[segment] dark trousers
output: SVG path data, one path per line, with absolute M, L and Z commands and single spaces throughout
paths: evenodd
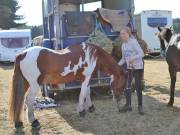
M 142 86 L 141 82 L 142 84 L 143 69 L 129 69 L 128 72 L 128 78 L 125 92 L 126 98 L 126 105 L 131 105 L 131 84 L 134 76 L 135 82 L 135 88 L 137 93 L 138 101 L 138 106 L 142 106 Z

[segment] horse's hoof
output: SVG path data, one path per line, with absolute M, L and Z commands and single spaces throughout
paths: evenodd
M 79 112 L 80 117 L 85 117 L 86 112 L 85 111 L 84 109 L 83 111 Z
M 173 107 L 173 104 L 172 103 L 168 103 L 167 106 L 168 107 Z
M 23 122 L 15 122 L 15 128 L 18 129 L 23 128 Z
M 94 112 L 95 110 L 95 108 L 93 104 L 90 108 L 89 106 L 89 109 L 88 109 L 90 113 Z
M 37 119 L 33 121 L 31 125 L 32 127 L 36 129 L 40 129 L 41 126 L 40 125 L 39 121 Z
M 169 102 L 167 105 L 167 107 L 173 107 L 173 103 Z

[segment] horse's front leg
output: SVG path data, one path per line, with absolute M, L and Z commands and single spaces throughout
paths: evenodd
M 173 106 L 174 100 L 174 93 L 175 89 L 176 77 L 177 72 L 174 68 L 170 68 L 169 66 L 169 71 L 171 80 L 170 89 L 170 99 L 168 103 L 168 106 Z
M 93 106 L 91 99 L 91 95 L 90 97 L 91 93 L 90 86 L 88 86 L 87 91 L 86 99 L 86 103 L 88 107 L 89 112 L 94 112 L 95 110 L 94 104 Z
M 35 119 L 34 112 L 34 105 L 33 107 L 35 98 L 36 94 L 37 96 L 38 91 L 40 88 L 38 84 L 32 84 L 29 89 L 25 99 L 26 111 L 27 120 L 32 124 L 30 125 L 34 128 L 38 128 L 36 129 L 40 128 L 40 124 L 36 118 Z
M 79 104 L 78 108 L 77 108 L 80 115 L 80 117 L 85 117 L 85 112 L 84 103 L 87 93 L 89 83 L 90 79 L 90 77 L 85 77 L 84 81 L 82 82 L 81 89 L 79 97 Z

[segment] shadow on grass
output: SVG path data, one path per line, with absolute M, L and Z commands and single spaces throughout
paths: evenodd
M 89 113 L 87 110 L 87 116 L 86 114 L 85 118 L 80 118 L 78 114 L 72 110 L 65 110 L 63 111 L 60 109 L 55 110 L 60 114 L 72 128 L 83 133 L 88 133 L 96 135 L 115 134 L 138 134 L 138 131 L 134 131 L 135 124 L 141 122 L 141 124 L 146 126 L 144 130 L 142 125 L 142 130 L 143 134 L 151 134 L 151 133 L 148 132 L 146 128 L 150 128 L 145 124 L 149 121 L 153 120 L 158 118 L 159 119 L 159 121 L 163 121 L 165 116 L 166 117 L 171 117 L 180 113 L 180 108 L 178 107 L 174 107 L 170 108 L 166 107 L 166 103 L 160 101 L 152 97 L 153 96 L 144 95 L 145 102 L 144 105 L 145 111 L 145 115 L 143 116 L 139 116 L 137 112 L 137 98 L 136 97 L 136 93 L 135 92 L 132 100 L 136 103 L 133 103 L 133 111 L 130 116 L 129 113 L 121 114 L 118 112 L 115 104 L 107 104 L 107 99 L 98 100 L 100 99 L 97 97 L 95 97 L 94 100 L 98 101 L 98 102 L 97 106 L 95 103 L 96 108 L 99 108 L 93 113 Z M 147 89 L 153 88 L 154 90 L 159 91 L 166 94 L 168 89 L 161 86 L 162 87 L 154 86 L 147 86 Z M 151 127 L 155 128 L 154 132 L 152 134 L 157 134 L 161 125 L 155 126 L 153 125 L 157 123 L 152 123 Z M 164 113 L 164 117 L 160 116 Z M 76 102 L 78 105 L 77 99 L 76 97 Z M 99 103 L 100 101 L 102 103 L 100 105 Z M 66 112 L 68 111 L 72 111 L 72 113 L 70 112 Z M 110 98 L 111 98 L 110 94 L 109 97 Z M 111 102 L 109 98 L 109 102 Z M 145 103 L 148 102 L 148 104 Z M 159 115 L 160 119 L 158 116 Z
M 13 135 L 27 135 L 24 130 L 23 128 L 19 129 L 15 129 L 13 133 Z M 32 128 L 31 130 L 31 134 L 34 135 L 40 135 L 40 130 L 38 129 Z
M 147 91 L 151 89 L 156 90 L 156 91 L 161 93 L 162 94 L 169 94 L 170 92 L 170 88 L 165 86 L 157 85 L 151 86 L 153 85 L 147 85 L 146 88 Z M 175 97 L 180 97 L 180 90 L 175 90 Z
M 100 90 L 96 90 L 92 91 L 93 100 L 95 104 L 96 111 L 92 113 L 87 112 L 85 118 L 80 118 L 78 113 L 75 110 L 78 103 L 79 90 L 69 91 L 59 93 L 59 94 L 56 98 L 60 103 L 68 101 L 63 108 L 56 109 L 57 113 L 67 122 L 70 127 L 79 132 L 83 134 L 88 133 L 86 134 L 101 135 L 110 135 L 129 134 L 133 135 L 146 134 L 150 135 L 151 134 L 157 134 L 162 131 L 166 129 L 168 131 L 170 127 L 172 128 L 169 123 L 173 123 L 174 119 L 180 117 L 180 107 L 171 107 L 173 108 L 166 107 L 166 103 L 159 100 L 147 94 L 152 89 L 163 94 L 168 94 L 169 88 L 162 86 L 152 86 L 148 85 L 146 88 L 145 95 L 143 96 L 144 102 L 145 116 L 140 116 L 137 112 L 137 100 L 136 93 L 133 94 L 132 103 L 133 111 L 129 113 L 122 114 L 118 112 L 116 106 L 112 101 L 112 97 L 109 93 L 108 87 L 106 91 Z M 40 135 L 40 132 L 36 130 L 32 130 L 30 134 L 35 135 Z M 180 134 L 180 130 L 174 130 L 178 125 L 173 126 L 173 130 L 177 135 Z M 13 135 L 25 135 L 25 133 L 16 133 Z M 45 124 L 50 124 L 49 122 Z M 73 134 L 72 132 L 68 134 Z M 56 120 L 56 117 L 53 118 Z M 65 107 L 66 105 L 69 107 Z M 138 130 L 141 129 L 141 131 Z M 178 93 L 179 95 L 179 90 Z

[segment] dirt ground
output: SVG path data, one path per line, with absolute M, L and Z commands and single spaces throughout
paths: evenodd
M 3 135 L 31 135 L 29 134 L 38 135 L 57 135 L 61 134 L 68 135 L 78 135 L 82 134 L 89 135 L 180 135 L 180 76 L 178 73 L 176 87 L 174 108 L 170 108 L 166 107 L 169 97 L 169 86 L 170 80 L 168 72 L 167 63 L 163 60 L 145 60 L 145 77 L 146 87 L 143 96 L 145 115 L 143 116 L 138 115 L 137 110 L 137 97 L 135 92 L 132 97 L 133 105 L 133 111 L 129 113 L 121 114 L 118 112 L 116 106 L 111 98 L 98 98 L 98 97 L 93 100 L 96 107 L 96 111 L 91 114 L 88 111 L 85 118 L 80 118 L 76 111 L 77 100 L 66 101 L 60 102 L 62 106 L 60 108 L 48 110 L 36 111 L 36 115 L 40 122 L 42 127 L 39 131 L 32 130 L 30 125 L 24 117 L 24 128 L 22 133 L 16 133 L 11 123 L 10 125 L 6 118 L 7 114 L 7 99 L 8 91 L 11 86 L 11 79 L 13 71 L 11 66 L 0 66 L 0 134 Z

